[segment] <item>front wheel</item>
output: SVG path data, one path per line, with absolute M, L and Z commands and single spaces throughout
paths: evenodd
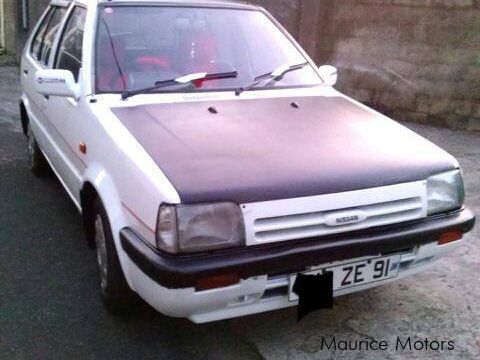
M 128 285 L 120 265 L 112 234 L 110 223 L 103 205 L 98 199 L 95 205 L 94 229 L 95 231 L 95 240 L 102 298 L 104 304 L 108 311 L 116 315 L 122 315 L 130 312 L 134 309 L 137 302 L 135 294 Z

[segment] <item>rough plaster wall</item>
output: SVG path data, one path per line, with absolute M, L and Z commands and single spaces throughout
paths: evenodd
M 328 10 L 330 21 L 321 34 L 332 41 L 319 43 L 316 57 L 332 63 L 340 68 L 340 89 L 350 95 L 377 108 L 399 120 L 408 120 L 474 130 L 480 130 L 480 1 L 461 0 L 336 0 Z

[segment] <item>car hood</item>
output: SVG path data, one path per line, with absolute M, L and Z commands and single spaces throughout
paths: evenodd
M 183 203 L 229 201 L 244 203 L 335 193 L 423 180 L 433 174 L 453 169 L 457 166 L 454 158 L 435 145 L 397 123 L 346 98 L 317 96 L 313 97 L 210 101 L 145 105 L 112 108 L 113 112 L 144 148 L 176 188 Z

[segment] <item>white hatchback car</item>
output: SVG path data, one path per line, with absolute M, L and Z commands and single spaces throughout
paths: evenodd
M 397 123 L 334 90 L 337 73 L 333 66 L 317 67 L 290 35 L 262 7 L 214 0 L 54 1 L 42 16 L 26 45 L 21 64 L 23 93 L 19 104 L 33 171 L 40 176 L 50 165 L 82 215 L 89 245 L 96 247 L 102 297 L 108 309 L 117 313 L 131 308 L 136 293 L 161 313 L 202 323 L 297 305 L 300 316 L 319 308 L 332 307 L 332 297 L 372 287 L 415 273 L 464 242 L 463 235 L 474 227 L 474 215 L 464 207 L 463 179 L 457 161 L 441 149 Z

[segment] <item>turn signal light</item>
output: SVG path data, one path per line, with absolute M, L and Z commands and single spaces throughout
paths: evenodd
M 458 230 L 450 230 L 452 231 L 447 231 L 442 233 L 439 237 L 438 241 L 438 245 L 443 245 L 460 240 L 463 238 L 463 232 L 462 232 Z
M 86 154 L 87 152 L 87 145 L 85 143 L 81 142 L 79 145 L 79 150 L 82 154 Z
M 226 287 L 238 284 L 240 280 L 239 276 L 235 274 L 226 274 L 222 275 L 218 275 L 197 280 L 195 287 L 196 291 L 204 291 L 209 290 Z

